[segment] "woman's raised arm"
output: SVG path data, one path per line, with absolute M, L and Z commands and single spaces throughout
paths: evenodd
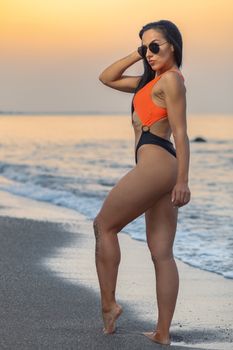
M 108 86 L 114 89 L 126 92 L 131 92 L 133 93 L 137 87 L 139 82 L 141 78 L 141 76 L 132 76 L 122 75 L 125 70 L 133 64 L 140 60 L 142 58 L 137 51 L 135 51 L 131 53 L 131 54 L 116 61 L 109 66 L 100 74 L 99 79 L 103 84 Z

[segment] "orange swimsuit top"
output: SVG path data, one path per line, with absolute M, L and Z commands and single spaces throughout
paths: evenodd
M 163 118 L 167 117 L 167 109 L 156 105 L 152 99 L 151 91 L 153 86 L 161 77 L 161 76 L 168 71 L 167 69 L 167 71 L 161 74 L 150 81 L 139 90 L 135 93 L 133 100 L 134 109 L 136 110 L 137 114 L 141 121 L 143 125 L 145 125 L 149 126 L 155 122 Z M 184 78 L 180 71 L 176 69 L 170 69 L 171 72 L 172 70 L 178 72 L 182 77 L 184 81 Z

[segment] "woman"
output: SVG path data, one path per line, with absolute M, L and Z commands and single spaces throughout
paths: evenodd
M 122 312 L 121 306 L 116 302 L 115 293 L 118 269 L 120 261 L 120 251 L 117 233 L 121 231 L 126 225 L 145 212 L 147 242 L 155 269 L 156 277 L 156 289 L 158 309 L 158 318 L 156 329 L 152 332 L 142 333 L 152 341 L 162 344 L 170 344 L 169 330 L 173 315 L 177 298 L 179 285 L 179 277 L 177 267 L 173 255 L 173 243 L 175 236 L 177 224 L 178 208 L 187 204 L 190 200 L 190 191 L 188 185 L 188 177 L 190 153 L 186 121 L 186 101 L 184 79 L 179 69 L 182 62 L 182 37 L 176 25 L 166 19 L 144 25 L 139 34 L 142 46 L 127 56 L 115 62 L 103 71 L 99 78 L 102 83 L 112 88 L 125 92 L 135 93 L 132 105 L 132 122 L 135 133 L 135 167 L 126 174 L 110 191 L 93 223 L 96 242 L 95 259 L 101 294 L 101 301 L 104 326 L 103 332 L 109 334 L 115 332 L 115 321 Z M 144 72 L 143 76 L 132 76 L 122 75 L 125 69 L 143 58 Z M 171 132 L 173 134 L 176 150 L 170 140 Z

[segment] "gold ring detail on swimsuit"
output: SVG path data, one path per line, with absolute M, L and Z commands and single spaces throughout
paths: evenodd
M 142 125 L 141 129 L 146 132 L 147 131 L 151 130 L 150 129 L 150 127 L 146 125 Z

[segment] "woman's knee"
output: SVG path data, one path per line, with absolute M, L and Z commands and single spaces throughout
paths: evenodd
M 165 245 L 166 246 L 160 246 L 162 245 L 153 248 L 149 247 L 151 255 L 151 258 L 154 263 L 170 260 L 174 258 L 173 252 L 173 248 L 169 246 L 169 247 Z
M 117 227 L 115 224 L 114 226 L 107 222 L 99 213 L 94 219 L 93 221 L 93 225 L 94 233 L 97 239 L 101 234 L 119 233 L 118 232 L 120 231 L 120 227 Z

